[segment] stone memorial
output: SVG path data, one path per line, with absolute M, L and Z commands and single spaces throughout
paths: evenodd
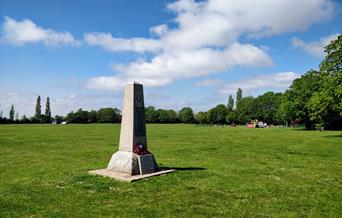
M 155 176 L 171 172 L 174 170 L 160 170 L 152 154 L 148 151 L 147 146 L 146 128 L 145 123 L 144 104 L 143 85 L 135 82 L 125 86 L 124 101 L 121 126 L 119 146 L 119 150 L 113 154 L 106 169 L 104 169 L 89 171 L 90 174 L 95 175 L 99 175 L 125 181 L 132 181 L 152 176 Z

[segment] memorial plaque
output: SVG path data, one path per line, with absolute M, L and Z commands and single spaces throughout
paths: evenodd
M 135 112 L 135 120 L 134 118 L 135 126 L 135 136 L 145 136 L 146 134 L 145 123 L 144 108 L 142 108 L 136 107 Z
M 150 154 L 146 154 L 148 155 L 141 155 L 139 156 L 139 160 L 140 172 L 142 175 L 151 173 L 155 172 L 154 165 L 154 160 L 152 155 Z

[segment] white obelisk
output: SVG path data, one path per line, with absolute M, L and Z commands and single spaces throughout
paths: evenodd
M 145 174 L 157 171 L 157 165 L 152 154 L 147 151 L 147 144 L 144 109 L 144 103 L 143 86 L 135 82 L 125 86 L 124 103 L 122 115 L 121 130 L 120 134 L 119 151 L 114 154 L 113 155 L 108 165 L 107 169 L 113 171 L 130 175 Z
M 119 146 L 119 150 L 113 154 L 109 163 L 106 169 L 102 169 L 89 171 L 90 174 L 95 175 L 99 175 L 125 181 L 132 181 L 168 173 L 175 171 L 171 169 L 163 170 L 159 169 L 154 157 L 147 149 L 147 144 L 145 120 L 143 87 L 141 84 L 134 82 L 125 86 L 124 101 L 121 126 Z

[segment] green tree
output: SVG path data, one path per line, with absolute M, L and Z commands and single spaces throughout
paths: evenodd
M 341 73 L 342 71 L 342 34 L 340 34 L 336 39 L 330 42 L 330 44 L 325 47 L 326 56 L 325 57 L 320 66 L 320 72 L 328 74 L 333 75 L 337 73 Z
M 102 123 L 119 123 L 121 119 L 121 111 L 119 109 L 115 108 L 101 108 L 97 113 L 97 122 Z
M 38 96 L 36 102 L 35 114 L 35 118 L 39 121 L 41 116 L 41 98 L 42 97 Z
M 157 119 L 156 119 L 158 123 L 168 123 L 168 114 L 166 110 L 161 109 L 157 109 L 155 112 L 155 113 L 157 117 Z
M 281 93 L 275 93 L 270 91 L 270 92 L 263 93 L 265 94 L 259 96 L 254 99 L 253 108 L 252 118 L 255 118 L 262 121 L 273 124 L 278 123 L 278 118 L 277 120 L 276 114 L 279 109 L 280 104 L 281 100 Z
M 195 120 L 198 122 L 196 123 L 203 124 L 209 123 L 207 121 L 207 116 L 205 112 L 198 112 L 195 116 Z
M 253 112 L 254 98 L 251 96 L 247 96 L 249 97 L 243 97 L 239 102 L 237 106 L 236 113 L 236 121 L 241 124 L 244 124 L 253 118 Z
M 88 115 L 88 122 L 91 123 L 96 123 L 97 121 L 97 111 L 93 110 L 91 110 Z
M 12 122 L 14 119 L 14 115 L 15 113 L 13 103 L 10 109 L 9 116 L 9 118 Z
M 114 123 L 120 123 L 122 119 L 121 110 L 117 108 L 112 109 L 114 110 L 115 116 Z
M 211 109 L 207 112 L 208 117 L 208 121 L 212 124 L 225 124 L 226 122 L 226 117 L 228 113 L 227 110 L 226 106 L 222 104 L 220 104 L 215 107 Z
M 73 119 L 69 122 L 76 123 L 88 123 L 89 117 L 89 112 L 87 111 L 85 111 L 80 108 L 78 111 L 73 114 Z
M 46 104 L 45 112 L 46 122 L 51 122 L 51 114 L 50 101 L 49 97 L 47 97 Z
M 21 119 L 21 123 L 29 123 L 32 121 L 25 116 L 27 115 L 23 115 Z
M 170 124 L 171 123 L 176 123 L 177 121 L 177 112 L 173 110 L 167 110 L 169 119 Z
M 229 124 L 236 123 L 236 111 L 232 111 L 227 113 L 229 114 L 226 116 L 226 122 Z
M 70 122 L 73 122 L 74 118 L 74 112 L 72 111 L 68 113 L 66 117 L 66 120 Z
M 155 111 L 155 113 L 157 117 L 157 122 L 162 123 L 169 123 L 170 121 L 169 115 L 167 110 L 159 109 Z
M 145 119 L 147 123 L 153 123 L 157 122 L 158 118 L 159 115 L 156 112 L 155 108 L 152 106 L 148 106 L 150 107 L 145 108 Z
M 184 123 L 193 123 L 195 121 L 193 113 L 193 110 L 189 107 L 185 107 L 181 109 L 178 114 L 179 118 L 180 121 Z
M 228 102 L 227 106 L 228 112 L 232 112 L 234 108 L 234 100 L 232 96 L 233 95 L 229 95 Z
M 310 117 L 310 113 L 308 105 L 308 102 L 312 96 L 318 89 L 320 85 L 320 73 L 316 71 L 312 70 L 306 73 L 299 78 L 294 80 L 291 85 L 289 89 L 287 90 L 285 95 L 286 97 L 285 101 L 282 101 L 282 106 L 280 108 L 284 110 L 287 119 L 292 121 L 297 120 L 301 121 L 307 129 L 313 129 L 315 124 Z
M 281 124 L 288 125 L 291 121 L 291 115 L 289 114 L 290 108 L 289 110 L 290 105 L 288 101 L 288 92 L 284 92 L 281 96 L 279 102 L 280 100 L 278 109 L 275 114 L 275 118 L 279 124 Z
M 56 123 L 59 124 L 63 122 L 64 118 L 63 116 L 56 115 L 55 118 Z
M 309 115 L 312 122 L 318 122 L 323 124 L 325 128 L 332 129 L 342 129 L 342 35 L 340 34 L 337 39 L 333 41 L 325 48 L 326 56 L 320 66 L 319 85 L 317 90 L 312 95 L 312 96 L 307 103 L 307 107 L 310 113 Z
M 236 98 L 236 107 L 238 107 L 238 105 L 243 96 L 242 95 L 242 89 L 240 88 L 238 88 Z

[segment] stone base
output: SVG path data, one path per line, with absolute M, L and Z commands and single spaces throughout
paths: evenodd
M 140 174 L 138 159 L 138 155 L 132 152 L 124 151 L 117 151 L 117 152 L 113 154 L 109 163 L 107 167 L 108 170 L 117 172 L 118 173 L 133 175 Z
M 108 169 L 98 169 L 100 170 L 95 170 L 89 171 L 89 174 L 92 175 L 97 175 L 112 178 L 110 179 L 114 179 L 122 181 L 131 182 L 142 179 L 154 176 L 156 176 L 173 172 L 174 170 L 166 170 L 158 171 L 156 172 L 143 175 L 131 175 L 123 173 L 119 173 Z
M 148 174 L 153 173 L 158 171 L 158 166 L 152 154 L 151 153 L 144 155 L 137 155 L 137 154 L 133 152 L 123 151 L 117 151 L 117 152 L 113 154 L 109 163 L 107 167 L 108 170 L 122 174 L 127 174 L 132 176 L 135 175 Z

